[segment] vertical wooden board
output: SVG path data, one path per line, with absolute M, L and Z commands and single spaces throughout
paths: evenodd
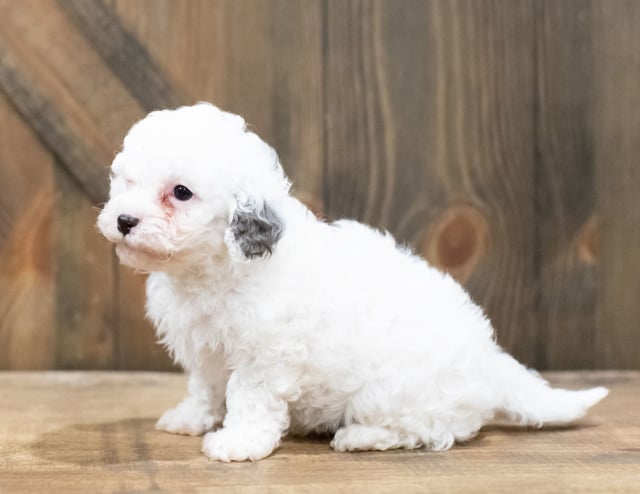
M 593 69 L 591 3 L 583 0 L 557 1 L 536 2 L 537 98 L 537 123 L 536 190 L 537 270 L 539 271 L 537 321 L 541 335 L 539 340 L 538 365 L 544 368 L 564 369 L 593 368 L 596 348 L 595 343 L 597 291 L 597 263 L 604 260 L 598 259 L 596 240 L 598 225 L 595 209 L 595 192 L 592 125 Z
M 112 369 L 114 364 L 115 304 L 115 264 L 113 248 L 102 239 L 95 228 L 96 212 L 91 203 L 67 171 L 58 166 L 55 174 L 56 190 L 54 234 L 55 240 L 56 320 L 56 367 L 63 369 Z
M 325 157 L 326 167 L 324 198 L 330 218 L 348 216 L 379 225 L 383 223 L 382 216 L 386 216 L 392 199 L 396 144 L 392 141 L 399 132 L 393 130 L 394 118 L 404 107 L 392 107 L 390 100 L 393 89 L 389 84 L 402 81 L 389 81 L 394 70 L 406 74 L 411 70 L 410 64 L 411 52 L 405 51 L 409 46 L 399 46 L 398 41 L 409 38 L 409 33 L 391 33 L 393 43 L 389 44 L 383 38 L 383 22 L 397 12 L 409 12 L 419 25 L 418 29 L 411 29 L 411 34 L 419 34 L 427 27 L 423 3 L 413 3 L 409 6 L 395 6 L 391 3 L 358 1 L 350 2 L 325 2 L 324 23 L 324 75 L 326 143 Z M 410 121 L 408 115 L 400 115 L 404 120 L 397 123 L 401 130 L 425 122 L 421 117 L 428 109 L 426 98 L 419 96 L 413 107 L 418 110 L 417 121 Z M 424 59 L 428 49 L 424 35 L 419 35 L 412 51 L 416 60 Z M 414 89 L 427 91 L 428 78 L 422 72 L 414 74 Z M 420 153 L 406 164 L 409 171 L 417 171 L 424 155 Z M 427 183 L 420 177 L 414 177 L 414 183 Z
M 413 0 L 401 6 L 388 1 L 376 3 L 378 13 L 372 17 L 371 39 L 360 39 L 364 46 L 371 46 L 368 64 L 370 73 L 363 78 L 374 93 L 365 98 L 369 105 L 378 100 L 377 120 L 380 124 L 381 136 L 371 135 L 371 143 L 379 147 L 379 156 L 372 160 L 378 163 L 380 184 L 370 193 L 368 210 L 375 211 L 375 204 L 379 204 L 378 219 L 373 221 L 392 230 L 401 240 L 417 245 L 423 240 L 425 226 L 434 219 L 436 212 L 434 206 L 447 203 L 447 193 L 441 181 L 433 179 L 431 166 L 437 150 L 439 136 L 435 118 L 438 111 L 438 86 L 440 82 L 436 71 L 438 54 L 437 33 L 433 24 L 433 5 L 420 0 Z M 336 166 L 349 171 L 349 155 L 341 160 L 328 163 L 328 167 Z M 349 153 L 353 143 L 346 141 L 340 144 L 343 153 Z
M 526 363 L 533 363 L 537 335 L 533 323 L 534 282 L 533 249 L 535 244 L 533 158 L 534 38 L 531 1 L 517 1 L 351 2 L 327 1 L 325 19 L 326 180 L 325 199 L 330 216 L 353 216 L 393 231 L 403 240 L 412 242 L 433 264 L 450 271 L 464 283 L 493 319 L 500 343 Z
M 149 321 L 145 317 L 145 295 L 144 284 L 147 276 L 133 272 L 129 267 L 119 266 L 118 271 L 118 340 L 118 359 L 117 368 L 131 370 L 176 370 L 166 350 L 157 341 L 154 329 Z
M 640 368 L 640 332 L 637 325 L 640 320 L 640 304 L 638 300 L 640 291 L 640 203 L 637 198 L 640 187 L 640 110 L 640 29 L 640 3 L 630 0 L 615 2 L 615 8 L 604 2 L 593 3 L 595 70 L 595 107 L 594 116 L 597 206 L 602 222 L 602 262 L 598 265 L 600 284 L 596 363 L 603 368 Z
M 273 41 L 270 47 L 270 57 L 273 82 L 266 97 L 271 101 L 270 117 L 271 137 L 270 142 L 278 152 L 287 173 L 293 181 L 293 193 L 320 215 L 324 210 L 322 190 L 323 184 L 323 137 L 322 18 L 320 1 L 300 2 L 289 0 L 277 0 L 271 14 L 273 18 Z
M 54 197 L 53 159 L 40 144 L 34 134 L 20 118 L 4 95 L 0 92 L 0 181 L 3 185 L 0 197 L 0 369 L 48 369 L 53 367 L 55 360 L 55 302 L 54 263 L 52 245 L 52 229 Z

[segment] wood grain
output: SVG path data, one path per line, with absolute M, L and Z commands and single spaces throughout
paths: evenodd
M 572 388 L 603 385 L 611 388 L 611 395 L 574 426 L 525 430 L 509 426 L 487 426 L 476 439 L 445 452 L 436 453 L 421 450 L 368 453 L 334 453 L 328 446 L 328 438 L 287 439 L 275 455 L 256 463 L 226 464 L 209 462 L 199 451 L 201 439 L 158 432 L 152 428 L 158 415 L 182 398 L 187 381 L 183 375 L 152 373 L 57 372 L 53 373 L 0 373 L 0 492 L 114 492 L 150 491 L 155 492 L 369 492 L 373 493 L 424 492 L 481 493 L 488 492 L 525 493 L 606 492 L 611 493 L 636 492 L 640 481 L 639 459 L 640 416 L 635 412 L 639 406 L 640 374 L 636 372 L 558 373 L 549 376 L 554 384 Z
M 117 301 L 118 311 L 116 315 L 118 319 L 118 332 L 116 345 L 117 351 L 117 364 L 115 368 L 129 370 L 167 370 L 176 369 L 164 348 L 157 343 L 154 329 L 150 323 L 145 317 L 145 286 L 146 276 L 133 272 L 130 268 L 120 265 L 117 269 L 119 282 L 118 286 Z
M 55 275 L 51 284 L 33 287 L 22 295 L 27 301 L 44 289 L 52 302 L 55 324 L 42 324 L 43 331 L 50 327 L 55 330 L 56 338 L 48 347 L 48 366 L 102 368 L 113 364 L 114 276 L 111 249 L 104 240 L 100 240 L 93 226 L 95 214 L 90 205 L 105 200 L 107 187 L 107 167 L 127 128 L 142 112 L 69 22 L 55 2 L 28 2 L 2 2 L 3 21 L 0 27 L 0 83 L 16 107 L 42 140 L 58 157 L 55 201 L 48 205 L 47 227 L 56 234 L 53 242 L 37 246 L 43 255 L 55 260 Z M 103 97 L 96 98 L 96 87 L 101 89 Z M 34 336 L 29 343 L 40 342 Z M 39 29 L 29 29 L 36 24 Z
M 531 4 L 527 1 L 497 2 L 352 2 L 328 1 L 327 8 L 325 75 L 326 133 L 326 157 L 325 200 L 329 217 L 354 216 L 395 233 L 401 239 L 423 247 L 423 255 L 441 251 L 443 257 L 429 260 L 446 269 L 442 259 L 455 259 L 457 254 L 443 252 L 438 245 L 469 252 L 464 259 L 475 259 L 473 274 L 463 269 L 467 287 L 493 320 L 500 343 L 525 362 L 533 363 L 536 332 L 533 322 L 534 278 L 532 258 L 535 232 L 527 226 L 534 222 L 532 121 L 534 78 L 533 52 L 534 34 L 531 22 Z M 462 206 L 475 212 L 457 223 L 462 242 L 474 242 L 463 246 L 432 236 L 452 230 L 436 227 Z M 475 241 L 485 228 L 489 229 L 487 242 Z
M 602 224 L 602 264 L 599 270 L 599 308 L 596 340 L 599 350 L 596 361 L 601 367 L 640 368 L 640 332 L 637 325 L 640 320 L 640 304 L 638 298 L 640 282 L 640 208 L 638 198 L 640 187 L 640 167 L 637 160 L 640 155 L 640 112 L 640 93 L 637 89 L 640 78 L 640 32 L 637 28 L 640 22 L 640 3 L 633 1 L 616 2 L 616 9 L 607 9 L 602 3 L 594 2 L 595 96 L 594 140 L 595 154 L 597 200 Z
M 381 4 L 372 2 L 337 2 L 325 3 L 325 31 L 324 37 L 325 51 L 324 87 L 326 112 L 325 201 L 329 217 L 334 219 L 346 216 L 351 216 L 372 224 L 380 224 L 381 208 L 388 205 L 393 187 L 393 161 L 389 158 L 394 151 L 389 110 L 389 88 L 384 78 L 389 70 L 384 64 L 386 59 L 381 38 Z
M 0 85 L 27 121 L 35 128 L 43 142 L 55 152 L 95 204 L 105 200 L 107 189 L 107 166 L 121 143 L 128 126 L 143 115 L 142 109 L 113 75 L 109 68 L 89 46 L 53 0 L 15 2 L 3 0 L 0 4 L 4 18 L 0 26 Z M 101 96 L 96 98 L 98 87 Z M 36 24 L 39 29 L 31 29 Z
M 594 142 L 592 112 L 594 74 L 591 3 L 579 0 L 562 2 L 546 1 L 536 3 L 536 33 L 537 89 L 535 193 L 536 205 L 535 225 L 536 233 L 535 259 L 537 274 L 537 322 L 539 329 L 537 365 L 546 368 L 593 368 L 598 350 L 595 340 L 598 286 L 597 271 L 608 268 L 589 251 L 596 217 L 595 177 L 593 147 Z
M 121 24 L 113 11 L 102 0 L 94 0 L 90 2 L 83 0 L 58 0 L 58 3 L 74 24 L 106 62 L 114 74 L 131 93 L 146 111 L 175 107 L 184 103 L 185 99 L 166 78 L 166 74 L 158 68 L 145 47 L 128 31 Z
M 96 369 L 113 368 L 115 361 L 114 345 L 117 317 L 115 302 L 116 276 L 116 262 L 113 248 L 98 235 L 94 225 L 96 213 L 78 185 L 62 166 L 57 166 L 55 175 L 56 181 L 54 233 L 56 316 L 56 369 Z
M 5 96 L 0 93 L 0 182 L 2 186 L 0 197 L 0 369 L 48 369 L 54 365 L 56 340 L 54 258 L 51 248 L 53 236 L 52 230 L 54 197 L 54 162 L 50 155 L 39 143 L 35 134 L 13 109 Z

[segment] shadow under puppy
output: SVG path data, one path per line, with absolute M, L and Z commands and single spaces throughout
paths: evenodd
M 389 236 L 354 221 L 322 222 L 289 193 L 290 184 L 273 149 L 247 129 L 244 119 L 202 102 L 194 106 L 153 112 L 132 127 L 112 165 L 110 199 L 97 219 L 99 230 L 112 242 L 122 263 L 150 274 L 147 283 L 147 313 L 173 358 L 189 373 L 189 395 L 160 418 L 156 428 L 180 434 L 205 435 L 201 451 L 211 459 L 225 461 L 259 460 L 274 452 L 285 433 L 333 433 L 332 448 L 341 451 L 428 447 L 440 451 L 471 437 L 499 411 L 522 425 L 574 421 L 608 393 L 604 388 L 576 391 L 553 389 L 541 377 L 523 367 L 496 344 L 491 324 L 458 283 L 399 245 Z

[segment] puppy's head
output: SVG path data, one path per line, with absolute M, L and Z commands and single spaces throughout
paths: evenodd
M 209 104 L 201 103 L 194 106 L 153 112 L 132 127 L 112 165 L 110 196 L 97 221 L 98 228 L 106 238 L 115 243 L 117 253 L 122 263 L 144 271 L 166 271 L 188 269 L 225 259 L 248 260 L 270 255 L 285 229 L 278 208 L 288 193 L 289 183 L 282 170 L 275 151 L 246 128 L 244 120 L 239 116 L 224 112 Z

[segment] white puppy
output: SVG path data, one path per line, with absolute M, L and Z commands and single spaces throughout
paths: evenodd
M 396 243 L 393 238 L 354 221 L 321 222 L 288 193 L 290 185 L 274 150 L 247 129 L 244 119 L 203 103 L 194 106 L 155 112 L 133 126 L 112 166 L 110 199 L 97 220 L 100 231 L 114 244 L 122 263 L 150 274 L 147 283 L 147 312 L 161 340 L 177 362 L 189 372 L 189 396 L 159 419 L 156 428 L 180 434 L 205 435 L 202 450 L 211 459 L 225 461 L 259 460 L 274 452 L 287 430 L 297 434 L 315 432 L 335 434 L 330 446 L 339 451 L 426 447 L 441 451 L 470 438 L 499 411 L 521 424 L 573 421 L 608 393 L 604 388 L 576 391 L 553 389 L 535 373 L 527 370 L 498 347 L 489 321 L 460 285 Z

